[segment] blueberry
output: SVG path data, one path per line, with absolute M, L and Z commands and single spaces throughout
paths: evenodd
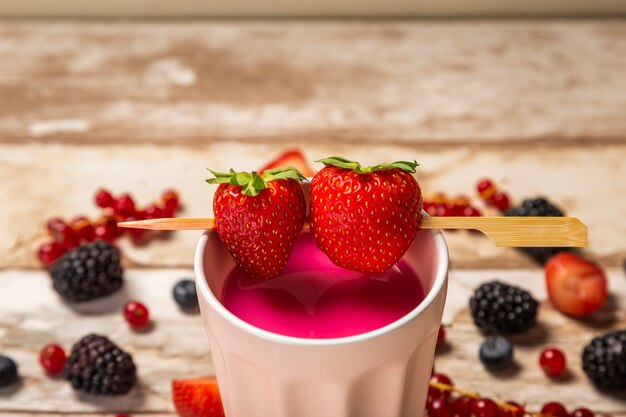
M 0 355 L 0 387 L 8 386 L 18 380 L 18 376 L 17 365 L 13 360 L 6 356 Z
M 513 355 L 513 347 L 503 336 L 491 336 L 484 341 L 480 347 L 479 354 L 481 362 L 489 369 L 498 370 L 504 369 L 512 363 Z
M 189 279 L 183 279 L 177 283 L 173 289 L 173 296 L 176 302 L 181 308 L 186 310 L 193 309 L 198 307 L 198 302 L 196 289 L 194 281 Z

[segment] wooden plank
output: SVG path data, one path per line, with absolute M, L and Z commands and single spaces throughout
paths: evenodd
M 0 415 L 20 415 L 34 413 L 75 413 L 92 414 L 121 412 L 166 414 L 172 411 L 170 399 L 170 379 L 208 375 L 214 373 L 200 316 L 181 313 L 171 299 L 170 290 L 179 277 L 192 275 L 189 269 L 130 269 L 126 270 L 127 284 L 122 292 L 110 298 L 76 309 L 62 303 L 50 287 L 45 272 L 12 270 L 0 272 L 0 351 L 17 359 L 22 377 L 22 386 L 0 390 Z M 527 334 L 512 338 L 516 346 L 516 358 L 519 368 L 513 373 L 495 377 L 484 370 L 477 359 L 477 348 L 483 337 L 470 322 L 466 308 L 470 293 L 481 282 L 495 278 L 527 288 L 540 300 L 546 299 L 541 270 L 452 270 L 444 322 L 451 325 L 447 330 L 450 346 L 435 358 L 437 370 L 450 374 L 458 386 L 479 391 L 484 395 L 504 400 L 514 398 L 536 409 L 540 403 L 549 399 L 561 401 L 572 407 L 586 405 L 601 413 L 626 414 L 626 404 L 616 396 L 603 395 L 592 388 L 580 370 L 578 355 L 581 348 L 596 334 L 626 326 L 626 281 L 621 270 L 610 270 L 611 305 L 592 319 L 577 321 L 558 314 L 545 302 L 541 304 L 539 326 Z M 89 399 L 74 394 L 67 383 L 44 376 L 36 360 L 38 349 L 46 343 L 57 342 L 67 347 L 88 332 L 105 334 L 133 354 L 139 370 L 139 386 L 128 395 L 115 399 Z M 548 344 L 555 344 L 567 353 L 571 378 L 563 382 L 553 382 L 544 377 L 536 362 L 540 350 Z M 140 299 L 150 307 L 154 323 L 152 330 L 146 333 L 136 333 L 129 329 L 119 312 L 123 303 L 130 299 Z
M 261 166 L 286 147 L 265 145 L 217 143 L 158 146 L 144 144 L 112 145 L 29 144 L 0 144 L 0 201 L 7 202 L 0 214 L 0 228 L 7 238 L 0 241 L 0 268 L 19 267 L 38 267 L 34 244 L 11 250 L 16 239 L 34 233 L 49 217 L 85 214 L 93 217 L 98 213 L 91 199 L 97 187 L 106 186 L 118 194 L 129 190 L 140 204 L 146 204 L 160 194 L 164 188 L 173 187 L 179 190 L 185 209 L 182 215 L 195 217 L 211 215 L 213 188 L 204 182 L 207 175 L 205 167 L 221 170 L 230 168 L 253 169 Z M 626 205 L 618 196 L 626 195 L 626 175 L 626 144 L 595 146 L 571 144 L 501 147 L 495 144 L 455 147 L 350 145 L 339 143 L 294 142 L 290 145 L 301 147 L 310 161 L 334 154 L 343 155 L 369 164 L 385 160 L 416 159 L 421 163 L 417 175 L 425 194 L 444 191 L 450 194 L 474 194 L 474 186 L 481 177 L 491 177 L 516 200 L 540 194 L 546 195 L 563 207 L 569 215 L 579 217 L 589 228 L 589 255 L 607 265 L 620 267 L 626 255 L 626 242 L 615 237 L 626 235 Z M 457 267 L 530 267 L 532 263 L 512 249 L 498 248 L 487 239 L 475 233 L 446 231 L 453 264 Z M 130 263 L 140 266 L 190 266 L 199 232 L 178 232 L 163 240 L 156 240 L 146 246 L 136 248 L 123 238 L 122 245 Z
M 153 141 L 168 143 L 240 140 L 279 144 L 295 140 L 394 143 L 489 141 L 503 142 L 535 140 L 626 141 L 624 77 L 626 70 L 626 20 L 516 21 L 480 21 L 328 22 L 312 21 L 256 22 L 36 22 L 2 21 L 0 29 L 0 140 L 18 142 L 26 139 L 100 143 Z

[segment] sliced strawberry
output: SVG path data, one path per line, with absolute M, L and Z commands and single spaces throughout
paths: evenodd
M 271 279 L 278 275 L 287 262 L 306 219 L 306 206 L 300 180 L 304 178 L 301 173 L 291 167 L 280 167 L 264 171 L 262 175 L 255 173 L 238 172 L 220 173 L 211 171 L 216 177 L 206 181 L 212 184 L 220 184 L 214 195 L 213 207 L 217 232 L 237 265 L 250 276 L 257 279 Z
M 409 248 L 419 228 L 421 203 L 422 199 L 419 185 L 412 175 L 418 163 L 402 161 L 368 167 L 363 167 L 358 163 L 338 157 L 332 157 L 320 160 L 327 166 L 315 175 L 311 183 L 311 203 L 310 226 L 318 246 L 335 264 L 348 269 L 361 272 L 382 272 L 393 266 Z
M 259 170 L 259 173 L 262 174 L 267 170 L 286 166 L 290 166 L 298 170 L 305 177 L 312 177 L 314 173 L 313 172 L 303 155 L 299 150 L 291 150 L 283 153 Z
M 572 316 L 583 316 L 598 310 L 604 303 L 607 297 L 607 281 L 604 273 L 597 265 L 569 252 L 561 252 L 550 259 L 545 266 L 546 282 L 548 294 L 551 301 L 559 311 Z
M 180 417 L 223 417 L 225 416 L 216 378 L 202 378 L 198 379 L 176 380 L 172 381 L 172 397 L 176 410 Z

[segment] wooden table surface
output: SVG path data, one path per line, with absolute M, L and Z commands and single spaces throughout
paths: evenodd
M 61 302 L 34 256 L 34 244 L 13 248 L 16 241 L 35 232 L 49 216 L 97 215 L 91 199 L 97 186 L 131 192 L 144 204 L 168 186 L 180 190 L 185 215 L 209 215 L 212 189 L 204 183 L 205 169 L 256 168 L 285 148 L 301 148 L 310 161 L 336 153 L 366 162 L 416 158 L 421 164 L 417 176 L 425 192 L 472 193 L 476 181 L 488 175 L 518 199 L 545 194 L 588 224 L 591 244 L 586 253 L 608 270 L 612 296 L 606 308 L 588 320 L 572 320 L 554 311 L 546 299 L 542 270 L 511 249 L 494 248 L 487 239 L 465 232 L 447 233 L 452 261 L 450 290 L 444 320 L 448 325 L 449 348 L 435 358 L 437 369 L 450 374 L 459 386 L 504 400 L 514 399 L 536 408 L 548 399 L 626 417 L 626 392 L 609 395 L 594 390 L 580 370 L 580 350 L 594 335 L 626 326 L 626 281 L 622 265 L 626 252 L 626 22 L 622 20 L 528 21 L 452 21 L 323 22 L 319 21 L 134 22 L 0 21 L 0 230 L 6 238 L 0 241 L 0 351 L 18 360 L 22 379 L 18 386 L 0 390 L 0 416 L 99 416 L 121 411 L 151 416 L 173 415 L 169 389 L 171 379 L 213 374 L 213 369 L 199 315 L 180 313 L 169 296 L 176 280 L 192 276 L 192 256 L 198 233 L 186 231 L 139 248 L 121 240 L 126 266 L 125 290 L 110 298 L 77 308 Z M 68 347 L 87 332 L 104 333 L 134 354 L 141 382 L 128 396 L 112 399 L 76 396 L 65 382 L 44 377 L 36 361 L 39 347 L 53 341 Z M 467 313 L 468 294 L 481 282 L 495 278 L 528 288 L 542 302 L 538 327 L 527 335 L 515 337 L 517 367 L 506 375 L 490 375 L 476 360 L 480 338 Z M 558 383 L 545 378 L 536 363 L 539 350 L 549 344 L 560 346 L 569 356 L 571 377 Z M 132 297 L 150 305 L 155 326 L 147 333 L 129 331 L 118 311 Z

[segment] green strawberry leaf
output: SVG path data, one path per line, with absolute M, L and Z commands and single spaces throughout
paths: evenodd
M 420 165 L 414 160 L 413 162 L 407 161 L 398 161 L 390 163 L 384 163 L 367 167 L 362 167 L 361 164 L 355 161 L 351 161 L 345 158 L 337 156 L 326 157 L 315 162 L 322 162 L 325 166 L 335 166 L 340 168 L 351 169 L 360 174 L 365 174 L 380 170 L 397 169 L 403 170 L 410 173 L 416 173 L 416 167 Z
M 281 179 L 292 179 L 300 181 L 306 178 L 296 169 L 288 166 L 285 166 L 265 171 L 261 176 L 255 171 L 251 172 L 236 172 L 232 169 L 227 173 L 222 173 L 208 169 L 214 176 L 214 178 L 205 179 L 208 184 L 229 184 L 232 186 L 237 186 L 242 187 L 242 194 L 249 196 L 255 196 L 268 187 L 268 182 Z

